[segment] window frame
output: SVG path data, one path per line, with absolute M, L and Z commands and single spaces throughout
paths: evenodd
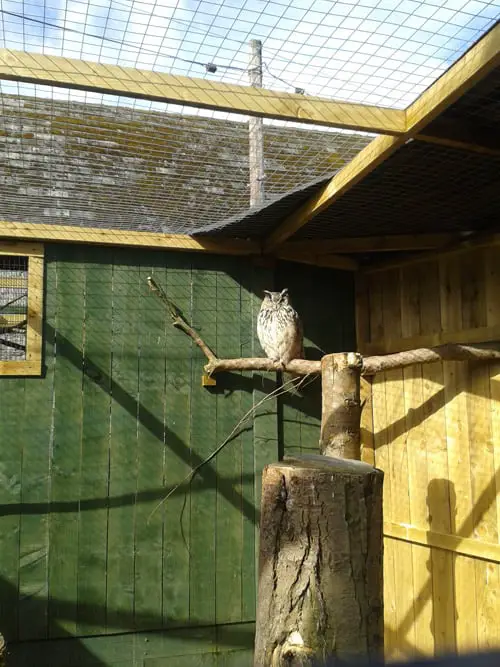
M 11 241 L 0 240 L 0 255 L 27 257 L 28 268 L 27 322 L 26 327 L 26 358 L 22 360 L 0 360 L 0 376 L 41 376 L 42 372 L 43 318 L 44 250 L 44 245 L 39 243 Z

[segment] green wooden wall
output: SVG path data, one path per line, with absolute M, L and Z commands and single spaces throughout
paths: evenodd
M 276 280 L 279 290 L 288 287 L 295 307 L 300 314 L 304 324 L 304 345 L 306 359 L 320 359 L 326 353 L 356 349 L 354 285 L 352 273 L 292 263 L 284 262 L 277 265 Z M 307 385 L 305 384 L 300 396 L 286 394 L 278 399 L 278 419 L 277 426 L 279 434 L 280 454 L 318 453 L 321 417 L 321 381 L 318 375 Z
M 183 332 L 173 329 L 159 299 L 149 292 L 145 279 L 151 274 L 220 356 L 261 355 L 255 334 L 255 322 L 263 289 L 288 286 L 305 321 L 308 346 L 330 351 L 354 346 L 352 280 L 347 274 L 282 263 L 273 271 L 238 258 L 79 246 L 46 246 L 45 327 L 45 376 L 41 378 L 0 378 L 0 630 L 10 643 L 10 665 L 137 667 L 250 664 L 255 612 L 257 526 L 261 469 L 286 451 L 315 450 L 319 432 L 320 400 L 319 381 L 307 388 L 302 398 L 289 395 L 264 402 L 224 450 L 193 479 L 158 507 L 167 490 L 187 476 L 189 470 L 212 452 L 245 414 L 275 387 L 275 376 L 247 373 L 219 376 L 216 389 L 201 387 L 203 356 Z

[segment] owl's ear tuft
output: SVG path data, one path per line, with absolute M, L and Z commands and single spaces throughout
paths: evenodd
M 281 291 L 281 295 L 282 297 L 284 296 L 288 296 L 288 288 L 286 288 Z
M 263 290 L 263 293 L 266 295 L 271 296 L 271 292 L 267 290 Z

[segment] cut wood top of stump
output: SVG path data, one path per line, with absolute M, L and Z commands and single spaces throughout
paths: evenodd
M 289 456 L 285 455 L 282 462 L 272 464 L 273 466 L 312 469 L 328 472 L 335 472 L 359 475 L 365 475 L 369 473 L 379 472 L 378 469 L 365 462 L 356 460 L 330 457 L 324 455 L 310 454 L 302 454 L 304 455 Z

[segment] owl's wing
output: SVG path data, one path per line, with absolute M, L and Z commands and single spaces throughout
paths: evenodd
M 296 323 L 298 340 L 300 341 L 300 355 L 295 358 L 305 358 L 304 346 L 303 341 L 304 334 L 303 325 L 302 321 L 298 313 L 295 310 L 295 321 Z

